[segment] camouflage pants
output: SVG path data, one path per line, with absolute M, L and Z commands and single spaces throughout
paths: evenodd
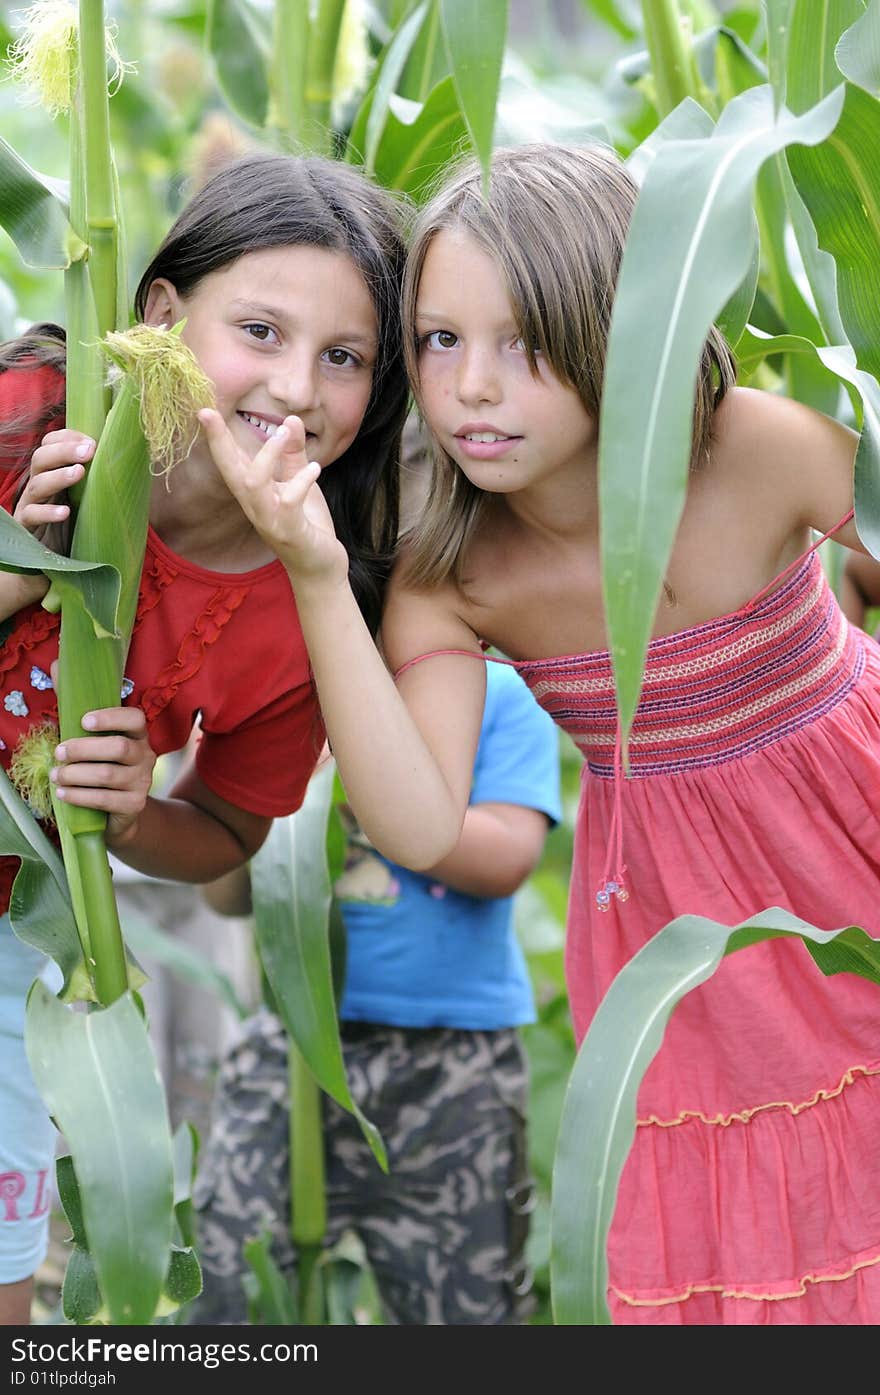
M 383 1175 L 351 1115 L 325 1098 L 325 1140 L 329 1245 L 350 1227 L 359 1235 L 373 1270 L 387 1322 L 418 1325 L 515 1323 L 527 1316 L 530 1275 L 523 1257 L 533 1193 L 527 1170 L 525 1141 L 526 1063 L 516 1030 L 405 1029 L 350 1022 L 341 1026 L 344 1054 L 352 1096 L 380 1130 L 388 1152 L 389 1174 Z M 287 1040 L 279 1020 L 263 1009 L 249 1020 L 242 1040 L 224 1062 L 218 1080 L 211 1134 L 203 1152 L 195 1191 L 204 1289 L 191 1318 L 196 1323 L 245 1323 L 246 1305 L 241 1280 L 248 1267 L 241 1256 L 242 1243 L 268 1227 L 276 1261 L 288 1274 L 296 1262 L 289 1236 Z

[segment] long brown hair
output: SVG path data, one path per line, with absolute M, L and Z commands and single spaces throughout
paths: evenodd
M 548 143 L 497 149 L 491 161 L 489 199 L 483 198 L 482 171 L 473 159 L 466 160 L 439 187 L 415 219 L 403 287 L 404 350 L 417 401 L 419 378 L 415 327 L 418 290 L 427 250 L 440 230 L 463 229 L 495 260 L 506 282 L 517 325 L 533 370 L 538 349 L 560 381 L 576 389 L 588 413 L 599 416 L 613 297 L 629 223 L 638 191 L 624 165 L 610 148 L 598 144 L 570 147 Z M 450 576 L 460 581 L 467 548 L 484 511 L 487 496 L 471 483 L 451 458 L 435 444 L 429 504 L 407 535 L 410 579 L 416 584 L 435 585 Z M 713 328 L 704 345 L 695 401 L 691 466 L 696 469 L 708 452 L 715 409 L 735 379 L 734 361 L 722 334 Z

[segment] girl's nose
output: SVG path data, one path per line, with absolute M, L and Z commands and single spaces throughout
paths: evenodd
M 318 393 L 318 377 L 317 366 L 311 358 L 304 355 L 292 355 L 274 364 L 267 383 L 271 396 L 285 407 L 285 414 L 298 415 L 316 405 Z
M 476 404 L 481 402 L 498 403 L 502 394 L 500 376 L 494 355 L 484 350 L 471 349 L 461 356 L 458 379 L 458 396 L 463 403 Z

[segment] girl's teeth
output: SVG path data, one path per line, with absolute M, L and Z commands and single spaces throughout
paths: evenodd
M 262 431 L 270 437 L 274 436 L 277 432 L 279 428 L 276 424 L 269 423 L 260 418 L 249 413 L 243 412 L 242 414 L 247 421 Z
M 509 439 L 509 437 L 489 432 L 475 432 L 466 434 L 466 440 L 477 443 L 495 443 L 495 442 Z

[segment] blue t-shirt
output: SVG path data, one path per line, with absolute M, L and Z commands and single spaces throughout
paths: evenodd
M 513 926 L 513 898 L 472 897 L 389 862 L 357 838 L 350 840 L 347 870 L 336 886 L 347 931 L 346 984 L 339 1017 L 404 1027 L 440 1026 L 476 1030 L 493 1030 L 535 1021 L 534 1003 L 526 963 Z M 469 803 L 509 803 L 539 810 L 555 823 L 560 817 L 558 733 L 551 718 L 539 706 L 516 671 L 508 666 L 487 662 L 487 695 Z

